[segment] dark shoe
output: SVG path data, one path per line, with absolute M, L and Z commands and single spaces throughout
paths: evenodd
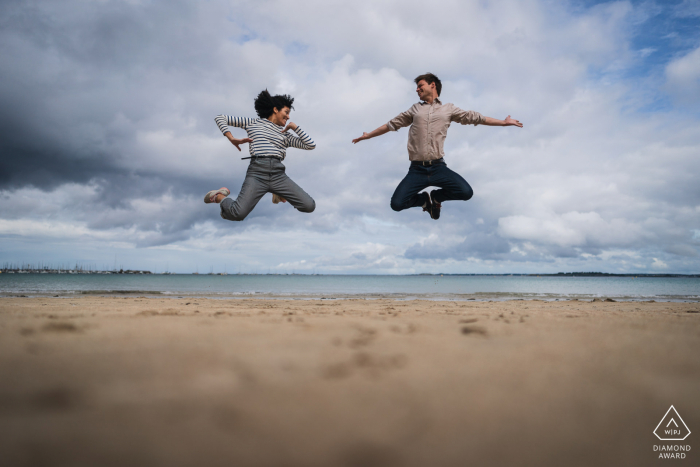
M 441 203 L 440 203 L 435 200 L 434 199 L 433 194 L 437 190 L 433 190 L 430 195 L 430 197 L 432 201 L 432 209 L 430 213 L 432 219 L 437 220 L 440 218 L 441 207 Z
M 430 196 L 427 192 L 426 192 L 421 193 L 424 201 L 422 207 L 422 208 L 424 212 L 428 212 L 432 219 L 432 213 L 433 207 Z

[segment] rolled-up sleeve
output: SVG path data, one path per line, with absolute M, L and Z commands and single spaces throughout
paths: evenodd
M 485 120 L 482 114 L 478 112 L 470 110 L 468 111 L 463 110 L 457 107 L 454 107 L 451 118 L 451 121 L 459 123 L 463 125 L 473 124 L 474 125 L 483 124 Z
M 388 128 L 392 131 L 396 131 L 400 128 L 410 126 L 413 122 L 413 117 L 414 111 L 413 107 L 408 110 L 400 114 L 391 120 L 386 124 Z

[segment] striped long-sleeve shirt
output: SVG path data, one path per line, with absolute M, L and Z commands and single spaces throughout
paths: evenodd
M 220 115 L 215 118 L 216 123 L 223 134 L 229 131 L 228 126 L 238 127 L 246 130 L 248 137 L 253 140 L 249 147 L 251 157 L 268 156 L 277 157 L 284 161 L 287 147 L 293 147 L 307 150 L 311 150 L 315 148 L 315 143 L 298 125 L 295 132 L 298 136 L 293 135 L 288 132 L 282 132 L 283 127 L 275 124 L 266 119 L 236 117 L 224 115 Z

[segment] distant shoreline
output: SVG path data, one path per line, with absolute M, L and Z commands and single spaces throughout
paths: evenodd
M 174 275 L 225 276 L 229 275 L 236 276 L 384 276 L 388 277 L 443 276 L 457 277 L 461 276 L 502 277 L 514 276 L 523 277 L 630 277 L 641 278 L 645 277 L 662 278 L 700 278 L 700 274 L 650 273 L 614 273 L 592 272 L 542 273 L 429 273 L 403 274 L 339 274 L 299 273 L 180 273 L 165 272 L 157 274 L 147 270 L 85 270 L 75 269 L 69 270 L 47 269 L 0 269 L 0 274 L 108 274 L 151 275 Z

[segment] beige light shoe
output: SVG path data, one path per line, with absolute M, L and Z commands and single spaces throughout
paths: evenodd
M 273 193 L 272 202 L 275 204 L 281 203 L 279 202 L 285 203 L 287 202 L 285 198 L 284 198 L 279 195 Z
M 207 193 L 204 198 L 204 202 L 208 204 L 210 203 L 214 203 L 217 195 L 222 194 L 226 197 L 230 194 L 230 190 L 224 187 L 221 188 L 217 190 L 212 190 Z

